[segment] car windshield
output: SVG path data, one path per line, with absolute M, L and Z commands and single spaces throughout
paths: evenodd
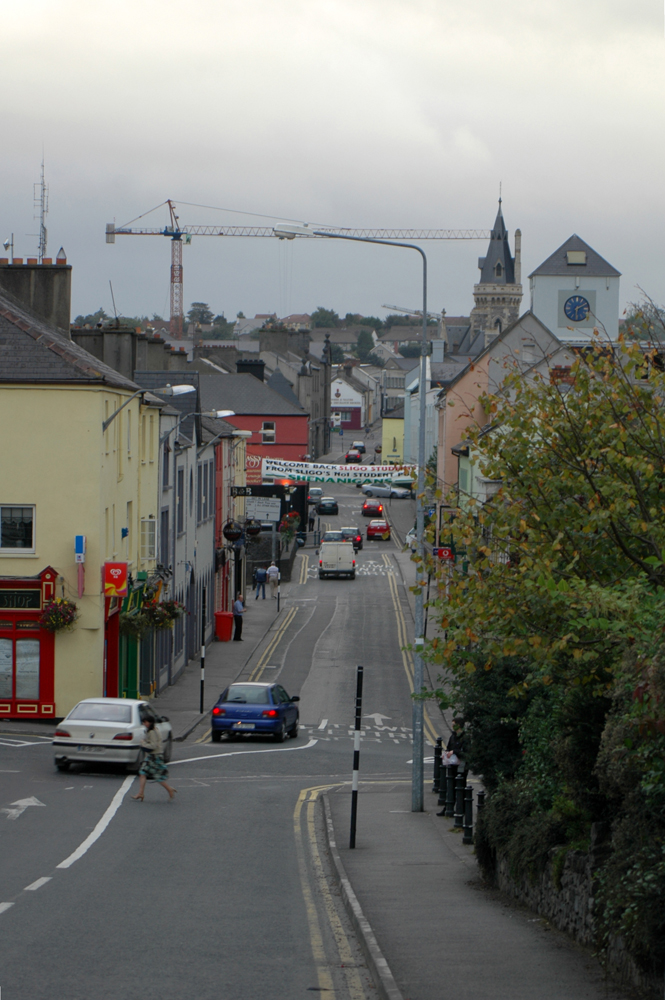
M 269 687 L 257 686 L 250 684 L 232 684 L 228 690 L 225 700 L 227 702 L 233 702 L 255 704 L 269 704 Z
M 356 535 L 359 533 L 357 527 L 347 527 L 341 529 L 341 532 L 344 537 L 351 537 Z
M 132 723 L 132 705 L 107 704 L 102 702 L 96 703 L 85 702 L 78 705 L 71 711 L 67 718 L 73 720 L 100 721 L 118 723 Z
M 374 520 L 370 522 L 370 526 L 377 528 L 384 528 L 387 526 L 385 521 L 379 520 Z
M 327 542 L 342 541 L 344 536 L 343 531 L 332 530 L 325 532 L 322 541 Z

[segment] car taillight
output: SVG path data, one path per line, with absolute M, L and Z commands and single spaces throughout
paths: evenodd
M 262 717 L 267 718 L 277 718 L 278 714 L 277 710 L 273 709 L 268 710 L 264 710 L 262 713 Z
M 67 731 L 63 729 L 56 729 L 55 733 L 53 734 L 57 737 L 65 737 L 70 738 L 70 733 Z
M 121 733 L 114 736 L 114 740 L 130 741 L 133 739 L 133 735 L 130 731 L 130 733 Z
M 319 563 L 319 565 L 322 566 L 322 561 L 320 558 Z
M 352 562 L 353 566 L 355 566 L 356 562 L 354 558 Z
M 383 505 L 379 504 L 378 507 L 378 511 L 381 512 L 383 511 Z
M 212 714 L 216 716 L 224 716 L 226 715 L 226 711 L 216 706 L 212 709 Z

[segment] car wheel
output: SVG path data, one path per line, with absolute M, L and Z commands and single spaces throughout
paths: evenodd
M 211 735 L 211 742 L 216 743 L 221 743 L 221 732 L 217 730 L 212 730 Z
M 299 720 L 297 717 L 295 721 L 289 732 L 290 738 L 294 739 L 298 737 L 299 727 Z
M 287 734 L 286 725 L 283 720 L 279 731 L 273 735 L 273 740 L 278 743 L 284 742 Z
M 57 758 L 55 761 L 55 766 L 59 772 L 67 772 L 70 767 L 70 761 L 59 761 Z
M 324 572 L 320 571 L 319 572 L 319 579 L 324 579 L 326 575 Z
M 165 762 L 170 762 L 172 755 L 172 735 L 170 734 L 167 741 L 166 741 L 163 754 L 163 758 Z
M 128 773 L 137 773 L 140 769 L 141 765 L 143 762 L 145 755 L 145 751 L 141 749 L 136 760 L 133 764 L 127 765 L 127 769 Z
M 354 580 L 356 578 L 356 574 L 354 569 L 350 574 L 349 573 L 350 579 Z
M 369 490 L 366 490 L 365 493 L 366 496 L 371 498 L 372 497 L 374 496 L 373 492 Z

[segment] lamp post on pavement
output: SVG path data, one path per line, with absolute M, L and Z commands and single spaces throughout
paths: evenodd
M 419 429 L 416 522 L 417 536 L 417 554 L 421 563 L 423 559 L 424 512 L 423 497 L 424 488 L 427 373 L 427 259 L 423 250 L 415 244 L 313 230 L 305 226 L 294 226 L 287 225 L 274 228 L 275 235 L 280 238 L 293 239 L 300 235 L 386 245 L 414 250 L 420 254 L 423 267 L 422 341 L 419 389 Z M 415 699 L 412 706 L 413 728 L 412 811 L 419 812 L 424 809 L 424 708 L 422 700 Z M 423 688 L 424 606 L 422 588 L 418 587 L 415 597 L 414 649 L 414 693 L 420 694 Z

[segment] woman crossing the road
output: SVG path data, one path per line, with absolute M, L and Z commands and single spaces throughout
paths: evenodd
M 163 758 L 163 744 L 161 735 L 155 727 L 154 719 L 146 718 L 142 721 L 146 731 L 142 746 L 146 752 L 145 758 L 141 764 L 139 771 L 140 778 L 138 794 L 131 797 L 142 802 L 144 798 L 146 780 L 154 780 L 166 790 L 172 801 L 177 791 L 167 783 L 168 771 Z

